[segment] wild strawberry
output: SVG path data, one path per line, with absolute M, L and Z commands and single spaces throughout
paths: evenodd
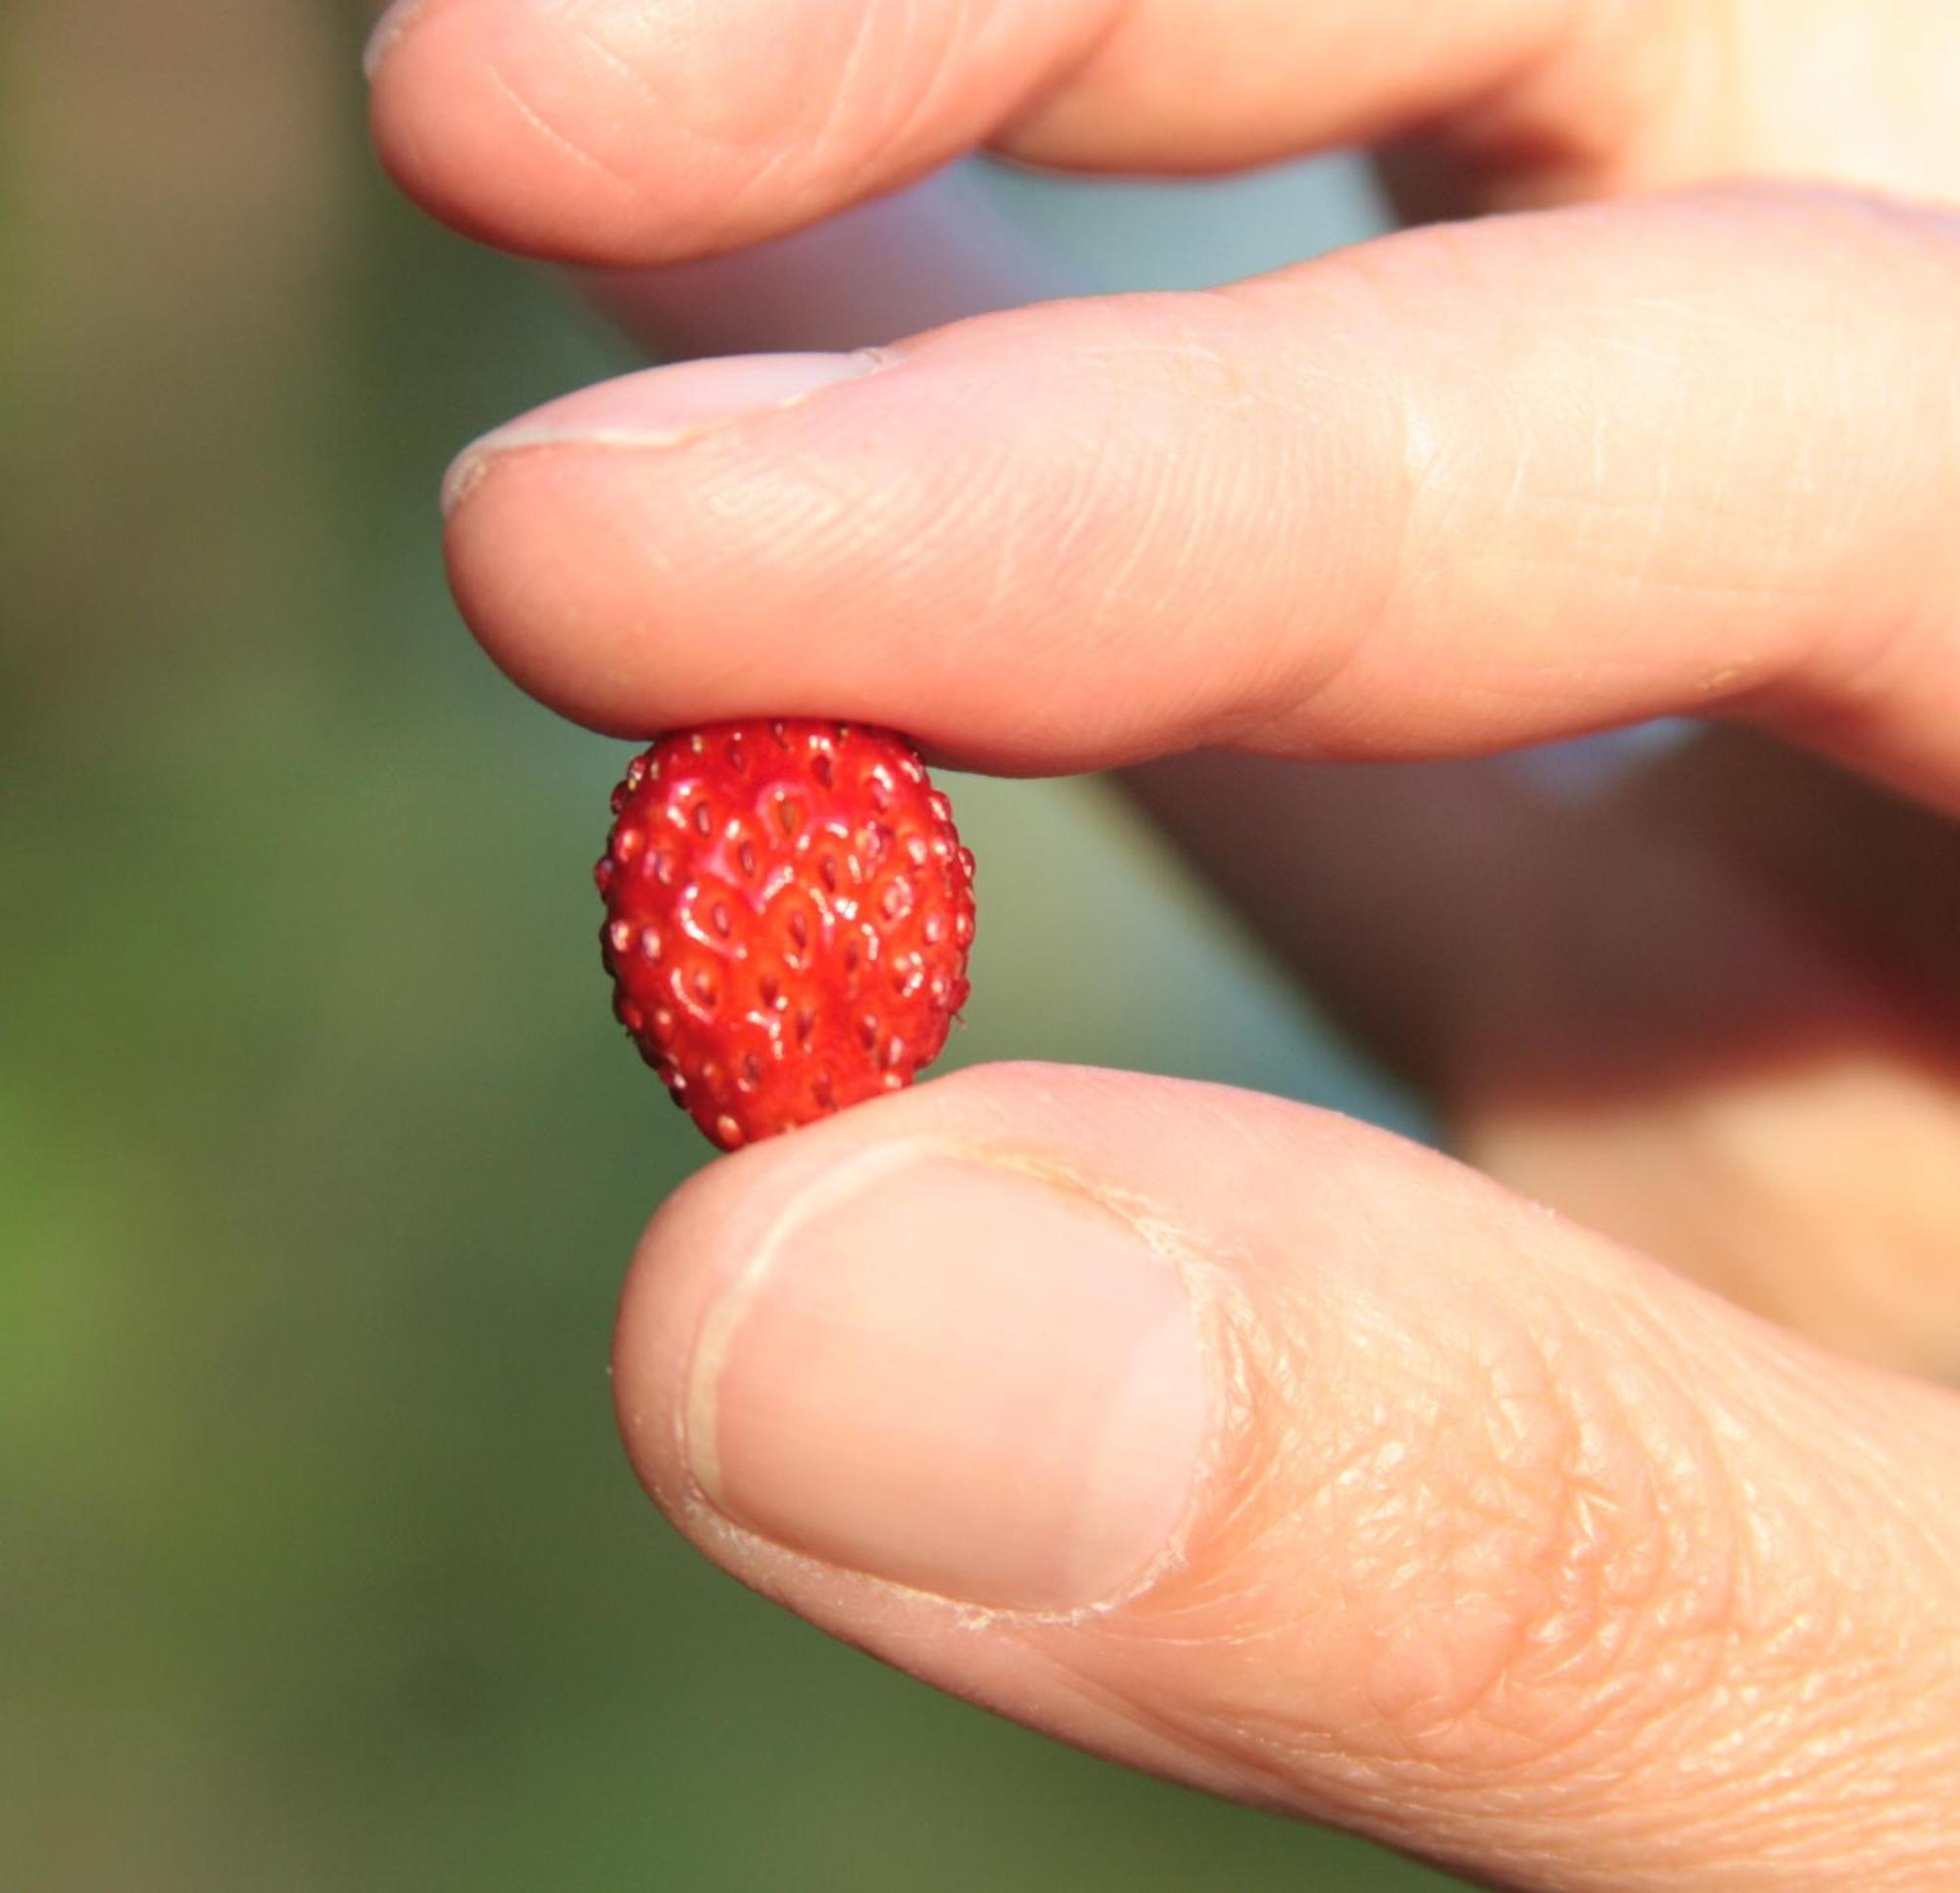
M 967 994 L 966 961 L 974 928 L 973 856 L 959 842 L 948 803 L 906 740 L 872 728 L 816 720 L 749 720 L 664 736 L 633 760 L 612 802 L 615 820 L 595 876 L 609 915 L 602 936 L 604 960 L 614 981 L 614 1012 L 676 1099 L 713 1142 L 728 1150 L 907 1084 L 937 1055 Z

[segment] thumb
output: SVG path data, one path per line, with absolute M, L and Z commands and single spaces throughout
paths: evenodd
M 614 1377 L 628 1450 L 656 1500 L 711 1557 L 789 1607 L 934 1683 L 1111 1757 L 1231 1796 L 1328 1820 L 1520 1887 L 1960 1885 L 1960 1660 L 1948 1627 L 1960 1603 L 1960 1422 L 1946 1396 L 1827 1358 L 1436 1155 L 1310 1109 L 1207 1087 L 1058 1068 L 994 1067 L 940 1082 L 712 1165 L 661 1212 L 644 1239 L 621 1310 Z

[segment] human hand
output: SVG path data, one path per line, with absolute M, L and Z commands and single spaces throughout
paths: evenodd
M 1139 763 L 1138 790 L 1209 874 L 1438 1098 L 1484 1168 L 1840 1347 L 1947 1374 L 1960 1362 L 1960 220 L 1926 202 L 1787 183 L 1638 195 L 1718 173 L 1797 170 L 1936 198 L 1960 186 L 1959 68 L 1931 6 L 1400 4 L 724 1 L 681 7 L 425 0 L 379 42 L 376 130 L 394 171 L 438 214 L 510 247 L 590 262 L 665 262 L 771 237 L 985 139 L 1058 164 L 1225 167 L 1355 136 L 1397 140 L 1402 185 L 1430 206 L 1619 200 L 1406 234 L 1214 294 L 1055 305 L 986 318 L 874 355 L 688 364 L 575 395 L 468 454 L 450 484 L 457 595 L 493 656 L 547 703 L 620 732 L 760 710 L 834 712 L 901 725 L 956 761 L 1020 771 Z M 1219 1090 L 1106 1074 L 1008 1067 L 960 1075 L 712 1166 L 654 1221 L 618 1329 L 619 1411 L 635 1465 L 678 1526 L 747 1581 L 928 1679 L 1120 1760 L 1382 1838 L 1520 1887 L 1946 1886 L 1959 1874 L 1960 1419 L 1948 1394 L 1817 1350 L 1467 1169 L 1322 1113 Z M 1574 806 L 1504 761 L 1439 762 L 1686 709 L 1725 730 Z

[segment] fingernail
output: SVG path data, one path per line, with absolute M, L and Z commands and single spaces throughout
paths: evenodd
M 426 0 L 394 0 L 377 21 L 364 47 L 363 64 L 365 74 L 371 81 L 385 57 L 424 6 Z
M 445 476 L 442 492 L 443 512 L 448 517 L 499 456 L 515 449 L 573 444 L 630 449 L 676 447 L 757 413 L 784 409 L 834 383 L 860 377 L 886 365 L 890 358 L 880 350 L 864 350 L 841 354 L 808 353 L 744 356 L 703 360 L 643 371 L 588 388 L 538 409 L 479 438 L 460 454 Z
M 1178 1271 L 1126 1225 L 1081 1197 L 1021 1173 L 936 1155 L 844 1172 L 785 1216 L 759 1257 L 709 1314 L 691 1372 L 687 1426 L 692 1470 L 710 1500 L 735 1522 L 814 1558 L 975 1605 L 1056 1612 L 1086 1608 L 1127 1595 L 1166 1559 L 1189 1505 L 1208 1421 L 1206 1379 L 1194 1310 Z

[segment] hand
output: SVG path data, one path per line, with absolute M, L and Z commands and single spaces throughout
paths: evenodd
M 1771 1327 L 1687 1280 L 1698 1275 L 1838 1349 L 1950 1376 L 1960 1344 L 1960 220 L 1932 201 L 1960 187 L 1959 65 L 1935 5 L 1228 0 L 721 0 L 674 6 L 422 0 L 376 39 L 376 132 L 394 172 L 440 216 L 507 246 L 591 263 L 673 263 L 799 227 L 983 139 L 1054 164 L 1218 168 L 1356 137 L 1397 141 L 1396 174 L 1425 206 L 1561 206 L 1409 233 L 1212 294 L 1053 305 L 986 317 L 874 353 L 700 362 L 587 390 L 472 448 L 451 478 L 448 548 L 459 600 L 496 660 L 548 704 L 617 732 L 770 709 L 896 723 L 961 763 L 1021 772 L 1136 764 L 1139 793 L 1220 886 L 1438 1099 L 1484 1175 L 1320 1112 L 1216 1089 L 1044 1067 L 974 1070 L 711 1166 L 654 1220 L 627 1286 L 615 1362 L 621 1423 L 641 1477 L 679 1527 L 751 1584 L 921 1676 L 1110 1756 L 1529 1887 L 1941 1887 L 1960 1881 L 1960 1416 L 1950 1395 Z M 1720 719 L 1723 731 L 1575 804 L 1494 752 L 1677 710 Z M 1902 193 L 1761 182 L 1647 194 L 1713 175 L 1793 170 Z

